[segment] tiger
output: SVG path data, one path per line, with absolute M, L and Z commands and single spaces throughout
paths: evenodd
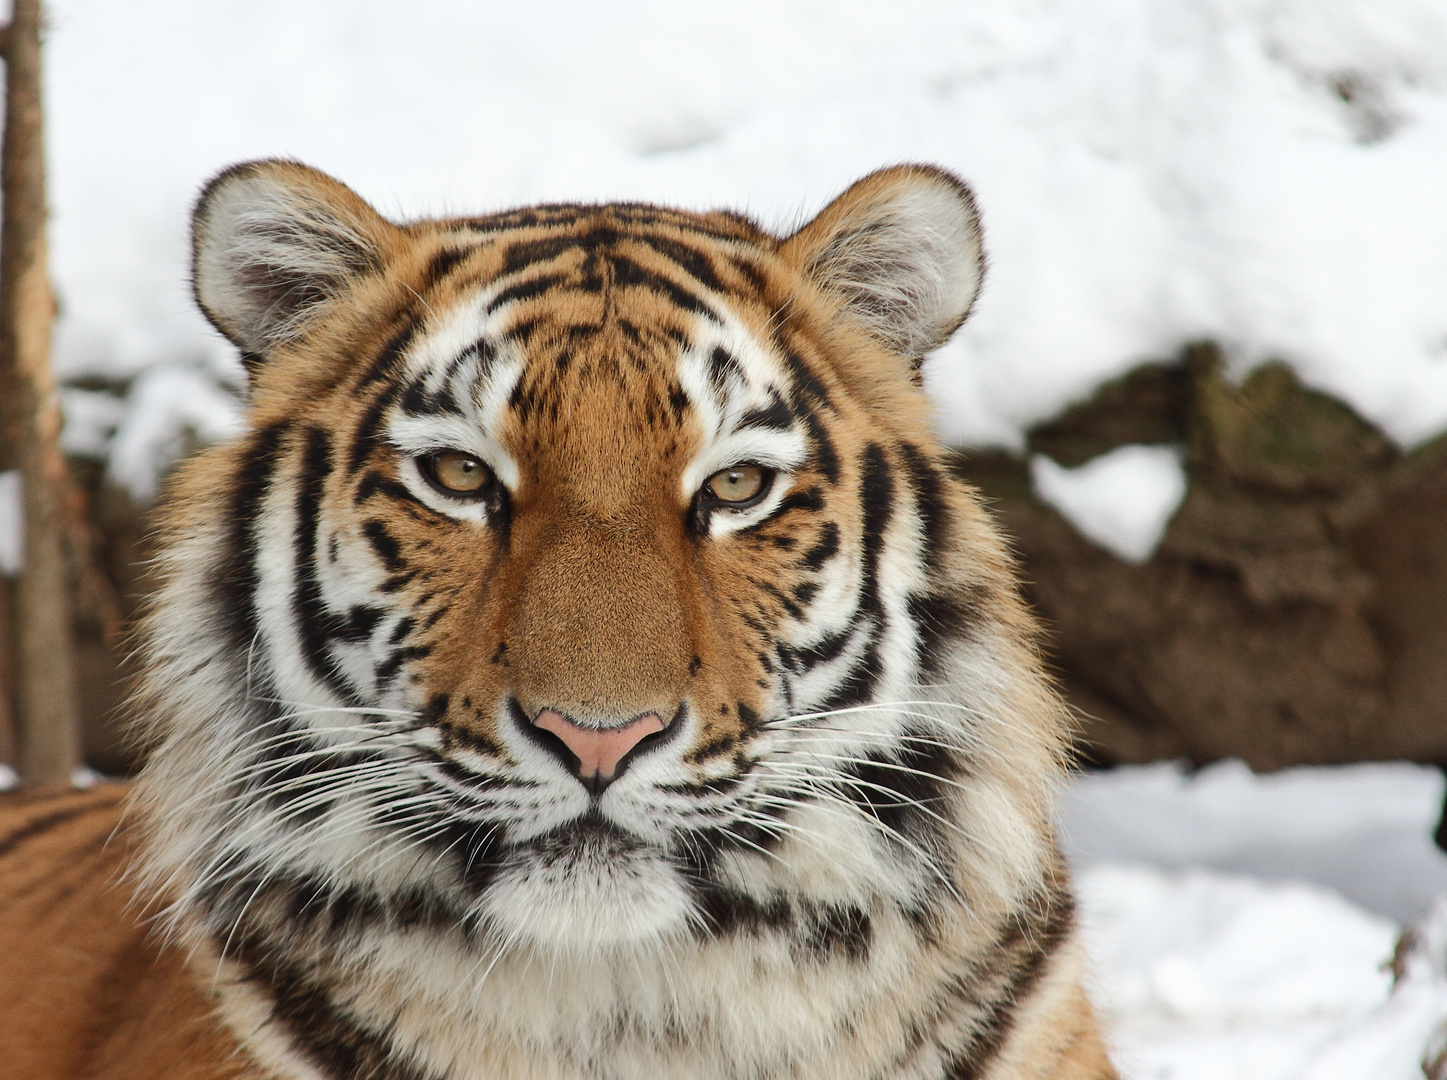
M 159 509 L 155 591 L 138 629 L 140 682 L 132 712 L 146 761 L 134 784 L 12 795 L 0 819 L 0 1061 L 28 1080 L 472 1080 L 1108 1080 L 1116 1075 L 1088 998 L 1069 875 L 1052 829 L 1053 799 L 1070 765 L 1072 720 L 1043 662 L 1040 627 L 1020 595 L 1014 558 L 976 493 L 955 477 L 920 368 L 970 314 L 984 274 L 982 229 L 972 190 L 943 168 L 906 164 L 871 173 L 785 236 L 732 211 L 692 212 L 642 203 L 550 204 L 471 217 L 392 223 L 341 182 L 292 160 L 232 166 L 206 185 L 193 214 L 193 286 L 200 310 L 237 349 L 247 374 L 244 433 L 180 465 Z

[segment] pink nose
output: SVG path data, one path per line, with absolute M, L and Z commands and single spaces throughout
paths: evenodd
M 593 728 L 580 725 L 553 709 L 543 709 L 533 721 L 534 725 L 557 736 L 580 761 L 580 776 L 585 779 L 599 778 L 606 781 L 612 778 L 620 761 L 646 736 L 663 730 L 664 724 L 656 713 L 646 713 L 621 726 L 608 728 Z

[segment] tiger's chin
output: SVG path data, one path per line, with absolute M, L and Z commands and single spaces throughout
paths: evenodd
M 526 845 L 501 869 L 489 887 L 483 911 L 488 922 L 505 939 L 552 953 L 578 954 L 661 941 L 684 932 L 694 909 L 691 894 L 676 865 L 663 853 L 643 845 L 610 828 L 584 825 L 554 831 Z

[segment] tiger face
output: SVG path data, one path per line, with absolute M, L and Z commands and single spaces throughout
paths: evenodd
M 939 169 L 905 166 L 867 176 L 791 237 L 777 238 L 733 213 L 694 214 L 642 205 L 550 206 L 484 217 L 392 225 L 341 184 L 295 163 L 261 161 L 226 171 L 205 190 L 195 217 L 195 290 L 204 312 L 240 349 L 249 372 L 248 434 L 187 464 L 171 488 L 160 591 L 144 630 L 152 756 L 139 789 L 150 831 L 147 871 L 184 932 L 240 966 L 243 984 L 289 987 L 259 1013 L 305 1034 L 319 1011 L 388 1044 L 422 1045 L 407 1003 L 424 999 L 486 1029 L 513 1014 L 525 1045 L 552 1046 L 554 1002 L 518 1005 L 565 962 L 578 965 L 572 984 L 601 987 L 566 1028 L 590 1048 L 674 1024 L 648 980 L 626 993 L 617 980 L 658 960 L 677 1009 L 771 1031 L 763 1006 L 798 970 L 873 972 L 816 1021 L 836 1025 L 871 994 L 903 995 L 920 949 L 942 973 L 907 1009 L 923 1009 L 996 918 L 1008 955 L 1043 949 L 1070 919 L 1047 813 L 1065 730 L 1002 546 L 971 494 L 949 476 L 918 376 L 919 362 L 966 318 L 982 275 L 978 220 L 968 189 Z M 676 986 L 672 967 L 721 957 L 774 986 L 747 1005 L 721 1003 L 707 978 Z M 751 1054 L 798 1052 L 743 1033 L 729 1045 L 727 1075 Z M 478 969 L 517 976 L 477 1021 Z

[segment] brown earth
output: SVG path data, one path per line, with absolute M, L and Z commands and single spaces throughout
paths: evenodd
M 1085 753 L 1102 764 L 1179 757 L 1198 763 L 1238 755 L 1259 771 L 1296 764 L 1403 758 L 1447 764 L 1447 436 L 1404 454 L 1379 431 L 1335 399 L 1305 388 L 1285 365 L 1265 365 L 1238 387 L 1223 377 L 1219 352 L 1202 344 L 1191 348 L 1177 364 L 1144 366 L 1029 434 L 1028 448 L 1070 468 L 1125 443 L 1184 444 L 1189 490 L 1153 558 L 1131 566 L 1085 539 L 1059 514 L 1031 496 L 1027 457 L 993 453 L 962 454 L 958 470 L 991 497 L 1021 555 L 1029 595 L 1051 627 L 1051 652 L 1068 694 L 1084 718 Z

